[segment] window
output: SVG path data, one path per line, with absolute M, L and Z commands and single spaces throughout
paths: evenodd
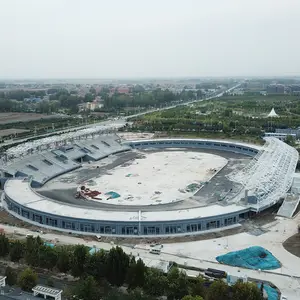
M 50 160 L 44 159 L 43 162 L 48 165 L 50 166 L 54 164 L 49 161 Z
M 56 219 L 46 218 L 46 224 L 50 226 L 57 227 L 57 220 Z
M 28 168 L 34 171 L 39 171 L 37 170 L 39 169 L 34 166 L 30 164 L 26 166 L 28 167 Z
M 99 147 L 98 147 L 95 145 L 91 145 L 91 147 L 95 148 L 93 149 L 98 149 L 99 151 Z
M 101 143 L 108 147 L 110 147 L 110 144 L 106 143 L 108 142 L 102 141 L 101 142 Z

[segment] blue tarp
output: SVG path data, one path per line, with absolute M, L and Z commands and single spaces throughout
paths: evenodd
M 52 243 L 48 242 L 44 242 L 44 245 L 50 247 L 50 248 L 54 248 L 56 246 Z
M 216 257 L 216 260 L 221 263 L 233 266 L 242 267 L 252 269 L 256 269 L 267 270 L 276 269 L 281 267 L 280 263 L 270 252 L 263 248 L 258 246 L 255 246 L 238 251 L 231 252 L 227 254 Z
M 268 298 L 268 300 L 278 300 L 278 295 L 279 297 L 277 290 L 266 284 L 264 284 L 264 290 L 266 291 Z M 258 284 L 258 288 L 260 289 L 261 288 L 261 284 Z
M 111 197 L 108 198 L 114 199 L 119 197 L 121 196 L 117 193 L 112 191 L 108 192 L 104 194 Z

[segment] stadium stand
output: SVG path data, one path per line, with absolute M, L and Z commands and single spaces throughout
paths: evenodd
M 127 145 L 122 145 L 119 143 L 117 135 L 95 135 L 91 136 L 86 136 L 86 138 L 77 139 L 59 146 L 55 149 L 38 152 L 32 154 L 30 153 L 25 157 L 23 156 L 18 159 L 16 158 L 7 163 L 5 168 L 5 172 L 10 177 L 20 177 L 33 176 L 32 186 L 41 186 L 49 180 L 57 176 L 73 170 L 81 166 L 80 162 L 91 160 L 99 160 L 113 154 L 129 150 L 132 148 Z

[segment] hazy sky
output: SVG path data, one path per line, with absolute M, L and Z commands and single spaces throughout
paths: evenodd
M 92 78 L 135 77 L 228 76 L 300 75 L 300 70 L 300 0 L 0 0 L 0 78 Z

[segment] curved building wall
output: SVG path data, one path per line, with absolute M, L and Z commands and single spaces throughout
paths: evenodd
M 251 207 L 236 207 L 231 211 L 227 209 L 226 213 L 222 213 L 222 206 L 218 211 L 204 217 L 202 213 L 197 214 L 197 218 L 191 211 L 189 216 L 182 219 L 166 220 L 145 220 L 142 215 L 142 212 L 136 212 L 137 216 L 134 220 L 117 221 L 116 219 L 112 221 L 100 219 L 91 219 L 68 217 L 61 215 L 53 214 L 48 211 L 29 207 L 34 200 L 30 201 L 30 194 L 27 202 L 22 201 L 16 197 L 12 198 L 4 188 L 4 206 L 10 213 L 18 218 L 30 223 L 43 227 L 51 228 L 57 230 L 86 234 L 99 235 L 132 236 L 151 236 L 170 235 L 175 234 L 179 235 L 196 234 L 205 231 L 230 226 L 238 223 L 253 213 Z M 189 148 L 212 149 L 240 153 L 245 155 L 254 156 L 258 153 L 259 147 L 221 141 L 189 139 L 160 139 L 156 140 L 131 141 L 124 143 L 134 148 Z M 20 191 L 20 197 L 22 197 L 22 191 Z M 22 180 L 20 179 L 11 179 L 14 180 Z
M 135 236 L 155 236 L 175 234 L 181 235 L 194 234 L 200 233 L 207 230 L 212 230 L 233 225 L 238 223 L 251 215 L 251 208 L 246 208 L 239 211 L 210 217 L 203 218 L 199 217 L 194 219 L 177 220 L 164 222 L 166 221 L 111 221 L 91 220 L 76 218 L 69 218 L 56 215 L 43 211 L 38 211 L 34 209 L 26 207 L 11 199 L 6 195 L 4 200 L 5 202 L 5 208 L 14 216 L 26 222 L 39 226 L 62 231 L 96 235 Z
M 260 149 L 260 146 L 251 145 L 240 143 L 229 142 L 213 140 L 195 139 L 156 139 L 152 140 L 127 141 L 123 143 L 130 146 L 135 149 L 161 148 L 186 148 L 207 149 L 212 150 L 227 151 L 241 154 L 253 157 L 257 154 Z

